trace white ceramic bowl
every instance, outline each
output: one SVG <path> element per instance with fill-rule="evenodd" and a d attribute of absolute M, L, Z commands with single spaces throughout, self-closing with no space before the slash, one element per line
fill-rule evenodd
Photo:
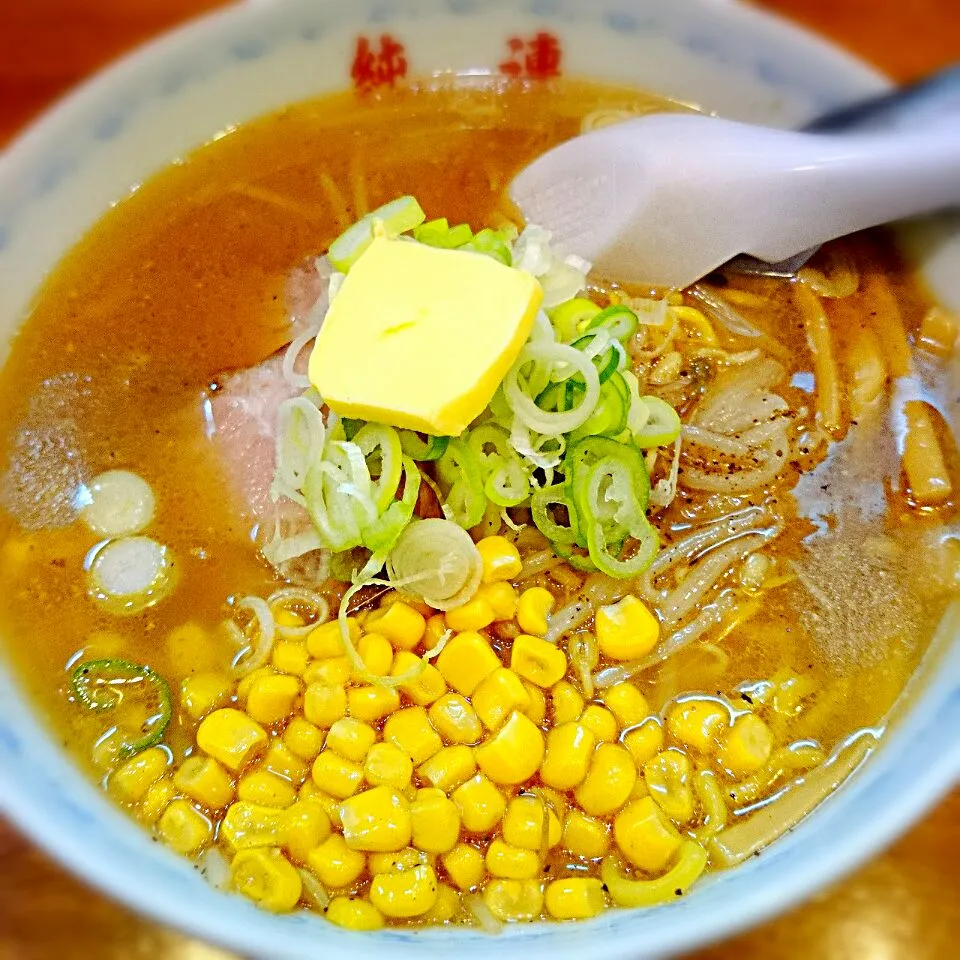
<path fill-rule="evenodd" d="M 550 31 L 561 41 L 563 72 L 632 83 L 741 119 L 788 125 L 885 85 L 872 71 L 794 28 L 742 6 L 707 0 L 280 0 L 234 8 L 184 28 L 135 54 L 90 82 L 33 127 L 0 158 L 0 338 L 7 343 L 44 274 L 82 233 L 134 183 L 219 131 L 286 103 L 347 86 L 358 34 L 371 37 L 375 51 L 384 32 L 403 42 L 412 75 L 447 70 L 486 72 L 507 58 L 507 38 Z M 790 835 L 737 870 L 708 878 L 679 902 L 644 912 L 612 912 L 584 924 L 516 926 L 495 939 L 467 930 L 352 934 L 305 915 L 274 917 L 208 887 L 189 864 L 163 849 L 117 811 L 67 760 L 29 709 L 0 661 L 0 808 L 32 838 L 86 880 L 147 915 L 248 955 L 276 958 L 377 958 L 428 960 L 442 955 L 563 960 L 661 957 L 737 931 L 797 901 L 888 843 L 957 780 L 960 773 L 960 645 L 943 635 L 915 681 L 913 703 L 872 761 Z M 960 304 L 960 251 L 952 238 L 931 253 L 929 264 L 942 297 Z"/>

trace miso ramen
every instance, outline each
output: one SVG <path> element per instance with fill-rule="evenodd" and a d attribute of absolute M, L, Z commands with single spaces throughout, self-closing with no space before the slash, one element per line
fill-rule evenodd
<path fill-rule="evenodd" d="M 560 80 L 545 85 L 415 86 L 362 99 L 346 94 L 289 108 L 231 131 L 155 177 L 110 211 L 50 275 L 15 341 L 2 377 L 2 631 L 23 683 L 71 753 L 145 830 L 200 866 L 211 882 L 273 911 L 312 910 L 347 928 L 587 919 L 609 908 L 649 906 L 685 896 L 701 876 L 758 854 L 843 783 L 879 744 L 894 705 L 958 589 L 957 456 L 943 387 L 958 321 L 933 303 L 880 234 L 826 246 L 794 279 L 717 273 L 687 291 L 624 286 L 516 218 L 505 189 L 524 163 L 585 127 L 679 106 L 633 91 Z"/>

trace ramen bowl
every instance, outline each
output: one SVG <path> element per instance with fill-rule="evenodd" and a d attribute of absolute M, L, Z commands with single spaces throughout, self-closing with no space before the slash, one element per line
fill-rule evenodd
<path fill-rule="evenodd" d="M 0 330 L 9 343 L 36 290 L 55 263 L 106 210 L 157 169 L 234 126 L 291 102 L 354 86 L 365 89 L 446 72 L 478 77 L 497 72 L 541 81 L 562 74 L 630 84 L 737 119 L 787 127 L 884 87 L 885 81 L 866 67 L 793 27 L 746 7 L 700 0 L 604 0 L 590 4 L 572 0 L 289 0 L 283 3 L 241 5 L 196 22 L 135 53 L 91 81 L 36 123 L 0 157 Z M 881 748 L 847 782 L 788 834 L 734 870 L 709 875 L 688 897 L 646 911 L 611 911 L 585 923 L 510 925 L 496 938 L 469 928 L 391 929 L 363 935 L 350 933 L 303 913 L 276 917 L 208 885 L 192 865 L 162 848 L 113 806 L 65 755 L 32 708 L 13 674 L 0 659 L 0 811 L 68 868 L 109 895 L 163 923 L 247 955 L 276 958 L 440 957 L 455 951 L 462 957 L 640 958 L 668 956 L 734 933 L 792 905 L 882 848 L 934 803 L 960 777 L 960 646 L 948 616 L 903 696 Z M 960 246 L 949 225 L 914 229 L 909 242 L 942 302 L 960 306 Z"/>

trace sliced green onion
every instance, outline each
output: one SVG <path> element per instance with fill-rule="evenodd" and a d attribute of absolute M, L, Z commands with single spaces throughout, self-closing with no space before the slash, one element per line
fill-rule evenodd
<path fill-rule="evenodd" d="M 639 321 L 635 312 L 625 305 L 611 305 L 592 316 L 586 327 L 586 331 L 604 329 L 613 337 L 622 343 L 634 335 L 638 329 Z"/>
<path fill-rule="evenodd" d="M 169 687 L 164 679 L 147 666 L 122 659 L 115 658 L 81 662 L 71 675 L 71 688 L 78 703 L 95 712 L 113 711 L 123 706 L 140 706 L 131 721 L 124 724 L 124 740 L 120 748 L 120 757 L 129 757 L 160 742 L 172 718 L 172 705 Z"/>
<path fill-rule="evenodd" d="M 360 219 L 340 235 L 331 245 L 328 252 L 328 257 L 332 265 L 341 272 L 347 272 L 372 243 L 379 226 L 387 237 L 395 237 L 424 223 L 425 215 L 417 200 L 411 196 L 402 196 L 378 208 Z"/>
<path fill-rule="evenodd" d="M 460 248 L 487 255 L 508 267 L 513 265 L 512 253 L 508 244 L 498 232 L 488 228 L 480 231 Z"/>
<path fill-rule="evenodd" d="M 90 594 L 106 611 L 117 616 L 128 616 L 137 614 L 157 604 L 171 592 L 176 583 L 176 567 L 172 556 L 166 547 L 152 539 L 144 536 L 135 536 L 108 541 L 96 551 L 89 568 Z"/>
<path fill-rule="evenodd" d="M 623 431 L 627 424 L 629 404 L 629 393 L 626 383 L 617 372 L 601 385 L 600 398 L 594 411 L 585 423 L 568 435 L 570 441 L 576 441 L 589 436 L 601 435 L 615 437 Z"/>
<path fill-rule="evenodd" d="M 531 498 L 531 510 L 534 523 L 537 527 L 554 545 L 573 545 L 580 537 L 577 512 L 568 494 L 566 484 L 560 483 L 536 491 Z M 567 525 L 562 525 L 555 520 L 551 508 L 560 507 L 566 510 L 568 521 Z"/>
<path fill-rule="evenodd" d="M 439 478 L 447 488 L 445 500 L 455 522 L 465 529 L 473 528 L 482 520 L 487 506 L 487 499 L 484 491 L 482 470 L 476 455 L 461 438 L 451 438 L 444 454 L 437 462 L 437 471 Z"/>
<path fill-rule="evenodd" d="M 136 534 L 146 528 L 153 518 L 155 507 L 155 497 L 149 484 L 137 474 L 126 470 L 110 470 L 100 474 L 91 481 L 86 489 L 86 501 L 80 512 L 81 519 L 94 533 L 104 537 L 115 537 Z"/>
<path fill-rule="evenodd" d="M 398 432 L 403 453 L 417 462 L 427 462 L 439 459 L 446 450 L 450 437 L 427 435 L 426 441 L 417 433 L 411 430 L 402 429 Z"/>
<path fill-rule="evenodd" d="M 402 453 L 401 441 L 395 428 L 379 424 L 367 423 L 355 436 L 353 442 L 359 449 L 363 456 L 371 479 L 377 471 L 377 477 L 373 484 L 373 499 L 379 513 L 383 513 L 394 500 L 400 482 Z M 371 466 L 375 466 L 379 460 L 379 470 L 375 471 Z"/>
<path fill-rule="evenodd" d="M 548 312 L 552 323 L 560 340 L 567 343 L 571 343 L 582 335 L 585 330 L 589 328 L 590 321 L 597 315 L 601 313 L 601 308 L 586 298 L 576 297 L 558 305 Z"/>
<path fill-rule="evenodd" d="M 454 249 L 462 246 L 470 241 L 474 237 L 470 226 L 464 223 L 451 227 L 446 218 L 439 218 L 422 224 L 413 229 L 413 237 L 419 242 L 431 246 L 444 249 Z"/>
<path fill-rule="evenodd" d="M 642 448 L 649 448 L 663 446 L 673 443 L 679 435 L 681 430 L 681 423 L 679 415 L 673 407 L 660 398 L 653 396 L 642 396 L 641 401 L 647 409 L 647 419 L 643 427 L 634 431 L 635 443 Z"/>
<path fill-rule="evenodd" d="M 606 331 L 598 331 L 579 338 L 571 346 L 581 351 L 590 358 L 597 370 L 601 385 L 619 369 L 625 365 L 625 354 L 619 342 L 610 338 Z"/>

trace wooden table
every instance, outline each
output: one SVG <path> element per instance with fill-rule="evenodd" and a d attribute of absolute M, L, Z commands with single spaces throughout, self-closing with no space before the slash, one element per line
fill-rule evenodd
<path fill-rule="evenodd" d="M 812 902 L 748 935 L 697 954 L 697 960 L 950 960 L 960 956 L 960 793 L 956 792 L 893 848 L 843 882 L 820 893 Z M 0 144 L 54 97 L 112 57 L 171 24 L 219 4 L 215 0 L 0 0 Z M 88 890 L 0 823 L 0 960 L 86 960 L 228 960 L 226 954 L 161 929 Z M 960 58 L 960 25 L 956 0 L 765 0 L 764 6 L 785 13 L 830 36 L 903 80 Z"/>

